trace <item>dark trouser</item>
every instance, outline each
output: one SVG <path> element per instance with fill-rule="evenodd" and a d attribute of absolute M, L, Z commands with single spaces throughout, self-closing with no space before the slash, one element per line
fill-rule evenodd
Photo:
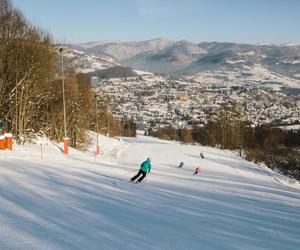
<path fill-rule="evenodd" d="M 146 172 L 145 172 L 141 170 L 139 170 L 139 171 L 135 176 L 131 178 L 131 181 L 135 181 L 140 175 L 142 175 L 138 180 L 138 182 L 141 182 L 144 178 L 146 176 Z"/>

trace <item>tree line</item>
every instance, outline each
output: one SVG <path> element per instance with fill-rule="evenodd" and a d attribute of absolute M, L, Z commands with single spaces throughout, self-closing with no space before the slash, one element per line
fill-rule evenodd
<path fill-rule="evenodd" d="M 31 24 L 20 11 L 13 4 L 10 0 L 0 0 L 0 126 L 2 130 L 13 133 L 17 142 L 24 142 L 38 133 L 43 134 L 54 140 L 61 141 L 64 136 L 63 117 L 63 100 L 62 89 L 61 56 L 57 47 L 50 34 Z M 70 145 L 74 147 L 80 147 L 88 142 L 87 131 L 96 128 L 95 124 L 99 122 L 99 132 L 103 131 L 105 127 L 110 127 L 109 136 L 122 135 L 135 136 L 135 126 L 132 120 L 117 120 L 109 113 L 106 107 L 99 104 L 99 108 L 97 116 L 95 109 L 96 101 L 101 103 L 101 95 L 95 99 L 95 94 L 91 88 L 90 77 L 84 74 L 75 73 L 74 69 L 67 67 L 64 77 L 66 102 L 67 134 L 70 140 Z"/>

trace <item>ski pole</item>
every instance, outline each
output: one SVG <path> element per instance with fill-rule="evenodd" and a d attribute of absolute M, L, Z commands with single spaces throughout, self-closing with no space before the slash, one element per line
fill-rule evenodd
<path fill-rule="evenodd" d="M 126 171 L 124 174 L 126 175 L 131 174 L 131 173 L 136 171 L 140 169 L 133 169 L 135 170 Z"/>
<path fill-rule="evenodd" d="M 139 169 L 133 169 L 135 170 L 128 171 L 123 174 L 123 177 L 127 177 L 126 178 L 132 173 L 138 170 Z"/>
<path fill-rule="evenodd" d="M 146 184 L 148 179 L 149 173 L 150 172 L 148 172 L 145 178 L 144 184 Z"/>
<path fill-rule="evenodd" d="M 128 174 L 134 172 L 140 169 L 135 169 L 126 173 Z"/>

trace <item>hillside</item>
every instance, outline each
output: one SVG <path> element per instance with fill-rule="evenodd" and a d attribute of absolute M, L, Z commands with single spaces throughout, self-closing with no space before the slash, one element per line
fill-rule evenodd
<path fill-rule="evenodd" d="M 191 64 L 204 54 L 208 53 L 204 49 L 190 42 L 184 40 L 172 44 L 162 50 L 158 51 L 149 51 L 142 53 L 140 53 L 135 56 L 120 62 L 124 64 L 128 65 L 134 68 L 146 70 L 154 72 L 171 74 Z"/>
<path fill-rule="evenodd" d="M 61 153 L 62 146 L 44 140 L 44 152 L 41 160 L 39 141 L 35 144 L 15 147 L 14 152 L 0 152 L 0 249 L 227 249 L 298 249 L 300 242 L 299 234 L 300 226 L 300 187 L 299 183 L 275 173 L 267 168 L 250 163 L 228 152 L 208 147 L 186 145 L 140 135 L 136 138 L 109 139 L 101 136 L 100 141 L 104 154 L 95 158 L 93 145 L 83 153 L 72 149 L 68 158 Z M 138 184 L 127 183 L 128 179 L 135 173 L 140 164 L 147 156 L 152 158 L 152 171 L 144 183 Z M 199 176 L 193 176 L 193 170 L 198 165 L 202 168 Z M 175 168 L 181 160 L 186 164 L 183 169 Z M 202 151 L 206 159 L 200 159 L 198 154 Z"/>
<path fill-rule="evenodd" d="M 93 73 L 91 74 L 94 76 L 96 76 L 100 78 L 101 79 L 120 78 L 132 77 L 137 76 L 137 73 L 130 68 L 129 67 L 119 66 L 113 66 L 115 67 L 110 67 L 106 69 L 100 70 Z"/>
<path fill-rule="evenodd" d="M 288 44 L 277 45 L 269 44 L 265 45 L 257 44 L 222 43 L 223 42 L 202 42 L 197 44 L 186 40 L 176 41 L 172 41 L 160 38 L 145 41 L 119 42 L 95 42 L 83 44 L 76 44 L 71 46 L 74 50 L 83 52 L 82 57 L 92 57 L 97 60 L 103 65 L 107 62 L 128 66 L 136 69 L 180 76 L 187 76 L 195 75 L 202 72 L 226 71 L 233 72 L 242 72 L 256 65 L 268 70 L 274 74 L 278 73 L 291 78 L 300 79 L 300 46 Z M 80 63 L 74 63 L 76 66 Z M 89 65 L 91 63 L 86 61 Z M 79 60 L 78 57 L 75 61 Z"/>

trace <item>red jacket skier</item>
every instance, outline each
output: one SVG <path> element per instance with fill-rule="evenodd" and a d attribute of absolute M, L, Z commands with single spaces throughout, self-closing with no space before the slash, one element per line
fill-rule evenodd
<path fill-rule="evenodd" d="M 198 165 L 195 170 L 194 175 L 199 173 L 200 171 L 200 167 Z"/>

